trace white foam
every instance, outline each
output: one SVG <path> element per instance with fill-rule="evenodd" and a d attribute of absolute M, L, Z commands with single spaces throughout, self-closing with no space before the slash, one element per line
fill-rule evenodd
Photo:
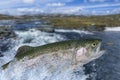
<path fill-rule="evenodd" d="M 37 46 L 43 45 L 49 43 L 55 42 L 58 41 L 64 40 L 66 39 L 61 36 L 61 35 L 54 33 L 50 33 L 42 32 L 38 30 L 32 29 L 28 30 L 30 31 L 23 31 L 25 32 L 21 31 L 15 31 L 15 32 L 20 40 L 24 45 Z M 24 41 L 28 41 L 29 40 L 31 40 L 29 44 L 29 42 L 28 43 Z"/>
<path fill-rule="evenodd" d="M 71 29 L 73 30 L 65 29 L 55 29 L 55 32 L 75 32 L 81 34 L 91 34 L 92 35 L 94 33 L 87 31 L 79 30 Z"/>
<path fill-rule="evenodd" d="M 105 31 L 120 31 L 120 27 L 107 27 L 106 26 Z"/>

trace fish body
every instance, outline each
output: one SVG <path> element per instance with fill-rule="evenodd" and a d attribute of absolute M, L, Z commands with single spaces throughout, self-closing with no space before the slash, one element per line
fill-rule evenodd
<path fill-rule="evenodd" d="M 75 40 L 63 41 L 49 44 L 41 46 L 36 47 L 24 46 L 23 46 L 19 48 L 15 57 L 16 60 L 20 60 L 24 58 L 31 59 L 33 59 L 39 56 L 45 55 L 49 55 L 48 54 L 52 56 L 55 55 L 56 55 L 62 59 L 63 57 L 63 60 L 65 56 L 66 58 L 66 59 L 70 60 L 74 63 L 81 62 L 83 64 L 85 64 L 91 61 L 92 60 L 97 58 L 103 54 L 103 51 L 100 51 L 101 44 L 101 40 L 99 39 L 87 39 L 83 40 Z"/>

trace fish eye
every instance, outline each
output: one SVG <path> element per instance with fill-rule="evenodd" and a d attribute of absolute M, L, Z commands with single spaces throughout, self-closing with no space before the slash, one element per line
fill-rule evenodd
<path fill-rule="evenodd" d="M 96 45 L 96 43 L 94 43 L 93 42 L 92 47 L 95 47 Z"/>

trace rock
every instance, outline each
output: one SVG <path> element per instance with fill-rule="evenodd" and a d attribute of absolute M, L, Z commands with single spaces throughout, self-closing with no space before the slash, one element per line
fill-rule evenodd
<path fill-rule="evenodd" d="M 0 57 L 3 57 L 4 56 L 1 52 L 0 55 Z"/>
<path fill-rule="evenodd" d="M 105 25 L 95 25 L 93 26 L 85 27 L 85 30 L 92 31 L 104 31 L 105 27 Z"/>
<path fill-rule="evenodd" d="M 3 57 L 4 56 L 0 50 L 0 57 Z"/>
<path fill-rule="evenodd" d="M 13 31 L 11 27 L 4 26 L 0 26 L 0 39 L 4 37 L 15 37 L 15 33 Z"/>
<path fill-rule="evenodd" d="M 38 28 L 38 30 L 45 32 L 54 32 L 54 29 L 52 28 Z"/>
<path fill-rule="evenodd" d="M 11 46 L 11 41 L 13 40 L 9 39 L 6 39 L 4 36 L 1 40 L 0 38 L 0 53 L 4 52 L 8 50 L 9 50 L 9 49 Z"/>
<path fill-rule="evenodd" d="M 54 32 L 55 31 L 54 28 L 47 25 L 40 25 L 42 26 L 35 28 L 37 29 L 44 32 Z"/>

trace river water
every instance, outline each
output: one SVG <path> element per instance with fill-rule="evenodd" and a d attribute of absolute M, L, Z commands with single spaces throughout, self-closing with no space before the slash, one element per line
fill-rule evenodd
<path fill-rule="evenodd" d="M 76 30 L 70 30 L 56 29 L 55 32 L 50 32 L 52 33 L 46 32 L 42 32 L 38 30 L 33 29 L 25 30 L 27 31 L 14 30 L 17 37 L 15 39 L 11 38 L 5 39 L 6 40 L 2 39 L 0 40 L 0 44 L 1 48 L 0 49 L 0 53 L 2 56 L 0 58 L 0 66 L 1 66 L 14 58 L 15 55 L 17 50 L 20 46 L 27 45 L 34 46 L 38 46 L 50 43 L 66 40 L 73 39 L 79 39 L 94 38 L 98 38 L 102 39 L 103 43 L 102 44 L 102 48 L 106 50 L 105 54 L 99 58 L 83 66 L 85 68 L 81 70 L 85 71 L 83 72 L 85 73 L 80 75 L 83 77 L 86 77 L 79 80 L 120 80 L 120 45 L 120 31 L 119 27 L 113 28 L 112 29 L 108 27 L 108 28 L 104 29 L 106 30 L 101 32 L 96 31 L 92 32 Z M 2 74 L 3 73 L 0 73 L 0 77 L 3 77 Z M 13 80 L 11 79 L 6 79 L 9 80 Z M 2 78 L 0 78 L 0 80 L 2 80 Z M 21 26 L 22 28 L 24 27 L 22 26 Z"/>

